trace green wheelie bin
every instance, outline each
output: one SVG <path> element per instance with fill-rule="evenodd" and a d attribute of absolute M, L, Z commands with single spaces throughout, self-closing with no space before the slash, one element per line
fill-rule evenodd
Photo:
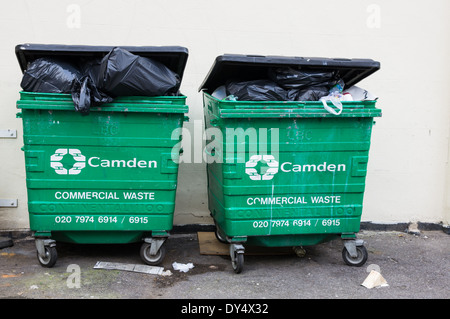
<path fill-rule="evenodd" d="M 332 72 L 345 82 L 347 89 L 379 69 L 379 62 L 368 59 L 340 59 L 231 55 L 217 56 L 200 89 L 202 93 L 207 141 L 206 147 L 209 209 L 216 226 L 216 237 L 221 241 L 230 244 L 230 254 L 234 272 L 239 273 L 243 269 L 245 245 L 268 247 L 299 247 L 317 244 L 339 238 L 343 239 L 344 246 L 342 255 L 346 264 L 359 267 L 367 261 L 367 251 L 362 240 L 356 238 L 360 225 L 372 127 L 375 117 L 381 117 L 381 110 L 375 107 L 376 100 L 343 101 L 341 113 L 327 111 L 322 101 L 255 101 L 241 100 L 228 96 L 214 97 L 214 92 L 231 81 L 249 81 L 267 79 L 269 70 L 276 68 L 291 68 L 297 70 L 320 72 Z"/>
<path fill-rule="evenodd" d="M 16 107 L 21 111 L 16 115 L 23 120 L 23 134 L 30 229 L 34 233 L 39 263 L 45 267 L 52 267 L 57 260 L 56 241 L 83 244 L 124 244 L 142 242 L 140 254 L 144 262 L 151 265 L 158 265 L 165 256 L 164 243 L 172 229 L 178 171 L 179 141 L 172 139 L 172 131 L 182 127 L 188 111 L 185 96 L 121 96 L 114 98 L 113 102 L 91 108 L 89 115 L 83 115 L 75 111 L 71 94 L 26 92 L 22 90 Z M 41 57 L 63 57 L 72 59 L 101 58 L 109 52 L 113 47 L 26 44 L 16 46 L 16 53 L 22 72 L 26 70 L 30 62 Z M 178 74 L 181 82 L 189 51 L 183 47 L 144 47 L 122 47 L 133 54 L 157 60 Z"/>

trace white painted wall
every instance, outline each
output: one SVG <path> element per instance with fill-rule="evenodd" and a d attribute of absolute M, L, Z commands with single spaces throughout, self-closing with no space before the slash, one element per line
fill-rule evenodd
<path fill-rule="evenodd" d="M 187 95 L 191 121 L 203 119 L 201 94 L 197 90 L 216 56 L 226 53 L 270 55 L 370 58 L 381 62 L 381 70 L 359 84 L 381 97 L 377 105 L 383 110 L 383 117 L 378 119 L 373 131 L 363 215 L 361 220 L 379 223 L 391 223 L 417 221 L 436 223 L 450 221 L 450 173 L 449 162 L 450 100 L 448 96 L 450 85 L 450 2 L 446 0 L 421 1 L 417 0 L 405 1 L 370 0 L 353 1 L 311 0 L 306 1 L 232 0 L 223 1 L 211 0 L 128 0 L 68 0 L 18 0 L 1 2 L 0 18 L 0 129 L 18 129 L 18 139 L 0 139 L 0 198 L 19 199 L 19 208 L 8 209 L 0 208 L 0 230 L 29 228 L 22 142 L 21 120 L 15 118 L 21 73 L 14 53 L 15 44 L 26 43 L 107 45 L 179 45 L 188 47 L 190 54 L 181 91 Z M 180 168 L 175 224 L 212 223 L 207 208 L 205 164 L 183 164 Z"/>

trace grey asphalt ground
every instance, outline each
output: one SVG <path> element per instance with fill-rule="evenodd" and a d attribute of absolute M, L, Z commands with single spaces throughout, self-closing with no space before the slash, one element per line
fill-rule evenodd
<path fill-rule="evenodd" d="M 229 256 L 200 255 L 197 233 L 172 235 L 166 242 L 167 254 L 161 266 L 172 272 L 171 276 L 156 275 L 119 270 L 93 269 L 98 261 L 120 263 L 143 264 L 139 255 L 140 244 L 112 245 L 89 245 L 57 243 L 58 260 L 54 268 L 44 268 L 38 264 L 33 237 L 14 239 L 14 246 L 0 249 L 0 298 L 18 299 L 156 299 L 203 300 L 227 299 L 232 300 L 255 299 L 448 299 L 450 295 L 450 235 L 440 231 L 421 231 L 419 235 L 394 231 L 366 231 L 359 232 L 358 237 L 364 240 L 369 254 L 367 263 L 361 267 L 350 267 L 344 263 L 341 254 L 343 246 L 341 239 L 305 248 L 307 254 L 302 258 L 294 254 L 274 255 L 245 255 L 244 271 L 240 274 L 234 274 Z M 361 285 L 372 269 L 378 270 L 387 282 L 388 286 L 369 289 Z M 185 273 L 174 270 L 172 266 L 174 262 L 185 264 L 192 263 L 194 267 Z"/>

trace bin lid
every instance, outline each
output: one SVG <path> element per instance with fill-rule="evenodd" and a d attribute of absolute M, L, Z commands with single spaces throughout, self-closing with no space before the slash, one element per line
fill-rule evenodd
<path fill-rule="evenodd" d="M 338 71 L 347 88 L 352 86 L 363 79 L 375 72 L 380 68 L 380 63 L 371 59 L 355 59 L 333 58 L 311 57 L 294 57 L 272 56 L 239 55 L 233 54 L 224 54 L 216 58 L 208 74 L 198 90 L 206 90 L 211 92 L 221 85 L 225 84 L 227 80 L 238 79 L 244 81 L 267 78 L 268 69 L 272 67 L 282 67 L 284 66 L 299 67 L 303 70 L 332 71 Z"/>
<path fill-rule="evenodd" d="M 18 44 L 15 48 L 17 58 L 23 73 L 27 68 L 29 63 L 41 57 L 52 57 L 80 59 L 81 58 L 102 58 L 114 48 L 119 46 L 101 46 L 79 45 L 65 45 L 43 44 Z M 120 48 L 124 49 L 134 54 L 156 60 L 162 63 L 180 76 L 180 80 L 182 79 L 188 56 L 188 49 L 180 46 L 120 46 Z"/>

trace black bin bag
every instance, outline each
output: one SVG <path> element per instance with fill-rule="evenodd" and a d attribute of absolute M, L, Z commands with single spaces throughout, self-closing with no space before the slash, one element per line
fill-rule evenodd
<path fill-rule="evenodd" d="M 180 76 L 159 61 L 134 54 L 122 48 L 117 47 L 111 48 L 100 56 L 104 49 L 100 46 L 98 50 L 91 49 L 87 50 L 83 47 L 70 53 L 74 55 L 55 56 L 47 56 L 34 58 L 33 51 L 30 51 L 29 59 L 24 67 L 24 73 L 21 83 L 23 91 L 45 93 L 58 93 L 71 94 L 75 106 L 75 110 L 84 115 L 89 114 L 91 107 L 113 102 L 114 98 L 120 96 L 156 96 L 179 95 Z M 57 50 L 49 50 L 49 54 L 59 54 Z M 78 51 L 82 57 L 77 56 Z M 40 50 L 38 55 L 43 55 Z"/>
<path fill-rule="evenodd" d="M 111 103 L 114 99 L 110 96 L 97 88 L 96 83 L 101 61 L 97 59 L 88 59 L 80 61 L 79 65 L 82 76 L 78 80 L 74 87 L 72 94 L 72 99 L 75 105 L 75 110 L 87 115 L 91 107 L 98 106 L 107 103 Z"/>
<path fill-rule="evenodd" d="M 287 100 L 292 101 L 318 101 L 321 97 L 326 96 L 329 94 L 329 88 L 322 86 L 315 87 L 313 86 L 314 87 L 309 87 L 301 89 L 294 89 L 288 90 L 287 96 Z"/>
<path fill-rule="evenodd" d="M 78 63 L 55 58 L 46 57 L 44 58 L 39 58 L 30 63 L 22 78 L 21 86 L 24 91 L 46 93 L 56 93 L 71 94 L 75 106 L 75 110 L 85 115 L 89 114 L 90 107 L 112 102 L 113 98 L 98 90 L 95 85 L 93 78 L 95 74 L 94 64 L 87 62 L 79 67 Z"/>
<path fill-rule="evenodd" d="M 268 72 L 268 77 L 282 87 L 286 89 L 304 89 L 310 87 L 321 87 L 326 86 L 330 88 L 338 82 L 338 78 L 333 71 L 302 70 L 297 68 L 289 67 L 280 67 L 278 68 L 270 68 Z"/>
<path fill-rule="evenodd" d="M 154 96 L 177 95 L 180 84 L 180 77 L 174 72 L 161 63 L 155 60 L 133 54 L 126 50 L 116 47 L 109 52 L 102 60 L 100 64 L 98 76 L 96 83 L 97 87 L 104 92 L 112 96 Z"/>
<path fill-rule="evenodd" d="M 40 58 L 33 61 L 25 71 L 20 85 L 24 91 L 34 92 L 57 93 L 71 93 L 82 75 L 79 69 L 71 63 L 59 59 L 51 58 Z"/>
<path fill-rule="evenodd" d="M 282 88 L 272 81 L 262 79 L 264 80 L 242 81 L 231 81 L 227 82 L 226 87 L 227 94 L 233 95 L 240 101 L 281 101 L 286 100 L 287 96 L 287 91 Z"/>
<path fill-rule="evenodd" d="M 107 103 L 113 102 L 113 98 L 105 93 L 98 90 L 90 76 L 86 75 L 76 82 L 73 92 L 71 93 L 73 101 L 75 105 L 75 110 L 84 114 L 88 114 L 91 107 L 98 106 Z"/>

